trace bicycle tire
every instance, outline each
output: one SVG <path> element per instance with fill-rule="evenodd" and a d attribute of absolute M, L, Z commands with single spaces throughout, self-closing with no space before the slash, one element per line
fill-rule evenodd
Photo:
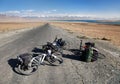
<path fill-rule="evenodd" d="M 101 59 L 105 59 L 106 57 L 104 54 L 100 53 L 98 53 L 98 58 Z"/>
<path fill-rule="evenodd" d="M 18 65 L 18 70 L 21 75 L 30 75 L 34 73 L 38 68 L 38 65 L 33 65 L 35 66 L 31 67 L 31 71 L 29 73 L 27 68 L 27 70 L 23 70 L 24 66 L 22 65 Z M 29 69 L 30 71 L 30 68 Z"/>
<path fill-rule="evenodd" d="M 48 55 L 47 60 L 51 65 L 56 66 L 57 66 L 63 63 L 63 59 L 60 57 L 59 57 L 55 56 L 57 57 L 49 56 Z"/>

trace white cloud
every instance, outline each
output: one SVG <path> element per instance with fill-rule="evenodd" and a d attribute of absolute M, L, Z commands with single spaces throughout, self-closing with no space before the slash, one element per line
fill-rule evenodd
<path fill-rule="evenodd" d="M 20 11 L 8 11 L 5 13 L 20 13 Z"/>
<path fill-rule="evenodd" d="M 51 11 L 55 12 L 58 10 L 55 9 Z"/>
<path fill-rule="evenodd" d="M 47 14 L 54 13 L 58 10 L 54 9 L 53 10 L 45 11 L 42 13 Z"/>
<path fill-rule="evenodd" d="M 10 11 L 0 12 L 0 14 L 4 14 L 13 16 L 28 17 L 66 17 L 64 16 L 71 17 L 84 17 L 99 18 L 120 18 L 119 15 L 113 14 L 115 15 L 112 15 L 108 14 L 110 15 L 106 14 L 107 15 L 103 14 L 92 14 L 86 13 L 88 14 L 76 13 L 57 13 L 57 10 L 56 9 L 45 11 L 38 11 L 30 9 L 28 10 L 22 10 L 18 11 L 16 10 Z"/>
<path fill-rule="evenodd" d="M 20 16 L 18 15 L 22 13 L 19 11 L 15 11 L 17 10 L 13 11 L 10 11 L 0 12 L 0 14 L 3 14 L 11 16 Z"/>
<path fill-rule="evenodd" d="M 35 10 L 30 9 L 28 10 L 21 10 L 21 12 L 34 12 Z"/>

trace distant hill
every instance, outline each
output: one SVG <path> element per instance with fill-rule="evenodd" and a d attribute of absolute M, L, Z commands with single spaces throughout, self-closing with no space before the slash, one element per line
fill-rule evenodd
<path fill-rule="evenodd" d="M 0 22 L 36 22 L 40 21 L 53 20 L 78 20 L 91 19 L 97 19 L 95 18 L 88 17 L 84 17 L 70 16 L 51 16 L 37 17 L 38 16 L 34 17 L 28 17 L 30 16 L 25 17 L 13 16 L 2 14 L 0 14 Z"/>
<path fill-rule="evenodd" d="M 36 17 L 38 16 L 34 17 L 26 16 L 27 17 L 14 16 L 10 15 L 0 14 L 0 22 L 33 22 L 46 21 L 53 21 L 62 20 L 60 21 L 65 20 L 100 20 L 100 22 L 110 22 L 119 21 L 117 20 L 107 20 L 103 18 L 96 18 L 85 16 L 82 17 L 78 16 L 80 17 L 76 16 L 47 16 L 41 17 L 43 16 L 39 17 Z"/>
<path fill-rule="evenodd" d="M 26 19 L 16 16 L 10 16 L 2 14 L 0 14 L 0 22 L 21 22 L 26 21 Z"/>
<path fill-rule="evenodd" d="M 50 20 L 48 18 L 38 17 L 23 17 L 15 16 L 11 16 L 3 14 L 0 14 L 0 22 L 37 22 L 45 20 Z"/>

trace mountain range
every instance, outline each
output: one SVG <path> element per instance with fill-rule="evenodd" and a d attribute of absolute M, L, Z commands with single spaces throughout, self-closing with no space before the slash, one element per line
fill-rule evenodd
<path fill-rule="evenodd" d="M 33 22 L 46 21 L 50 21 L 63 20 L 97 20 L 110 21 L 115 21 L 119 19 L 115 18 L 112 18 L 108 20 L 108 19 L 103 18 L 99 18 L 86 16 L 69 16 L 65 15 L 61 16 L 46 16 L 48 15 L 44 16 L 46 15 L 42 16 L 37 17 L 39 16 L 29 16 L 23 17 L 11 15 L 0 14 L 0 22 Z"/>

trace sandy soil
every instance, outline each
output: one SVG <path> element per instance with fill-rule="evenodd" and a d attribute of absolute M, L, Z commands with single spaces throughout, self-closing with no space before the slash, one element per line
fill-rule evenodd
<path fill-rule="evenodd" d="M 8 31 L 22 29 L 27 28 L 31 28 L 43 25 L 44 24 L 46 23 L 43 22 L 0 22 L 0 32 L 8 32 Z"/>
<path fill-rule="evenodd" d="M 70 23 L 66 22 L 50 22 L 50 24 L 64 29 L 70 32 L 71 33 L 75 32 L 80 35 L 82 34 L 82 35 L 86 36 L 99 40 L 103 39 L 104 41 L 104 39 L 111 42 L 111 43 L 116 45 L 120 47 L 120 37 L 119 39 L 120 33 L 120 26 L 110 25 L 106 25 L 91 23 L 72 23 L 68 22 Z M 44 24 L 46 23 L 44 22 L 0 22 L 0 33 L 8 32 L 8 31 L 21 29 L 30 28 L 31 28 L 43 25 Z"/>
<path fill-rule="evenodd" d="M 83 34 L 83 35 L 91 37 L 95 39 L 101 39 L 99 40 L 103 39 L 104 41 L 104 39 L 111 42 L 111 43 L 116 45 L 119 46 L 120 46 L 120 36 L 119 38 L 120 34 L 120 26 L 110 25 L 106 25 L 91 23 L 77 23 L 63 22 L 51 22 L 51 24 L 55 26 L 60 27 L 67 30 L 72 33 L 73 32 L 75 32 L 79 34 Z"/>
<path fill-rule="evenodd" d="M 0 47 L 4 45 L 9 42 L 14 41 L 12 39 L 14 38 L 15 39 L 19 38 L 14 36 L 18 35 L 19 37 L 19 34 L 33 29 L 37 27 L 41 26 L 45 24 L 45 22 L 0 22 Z"/>

